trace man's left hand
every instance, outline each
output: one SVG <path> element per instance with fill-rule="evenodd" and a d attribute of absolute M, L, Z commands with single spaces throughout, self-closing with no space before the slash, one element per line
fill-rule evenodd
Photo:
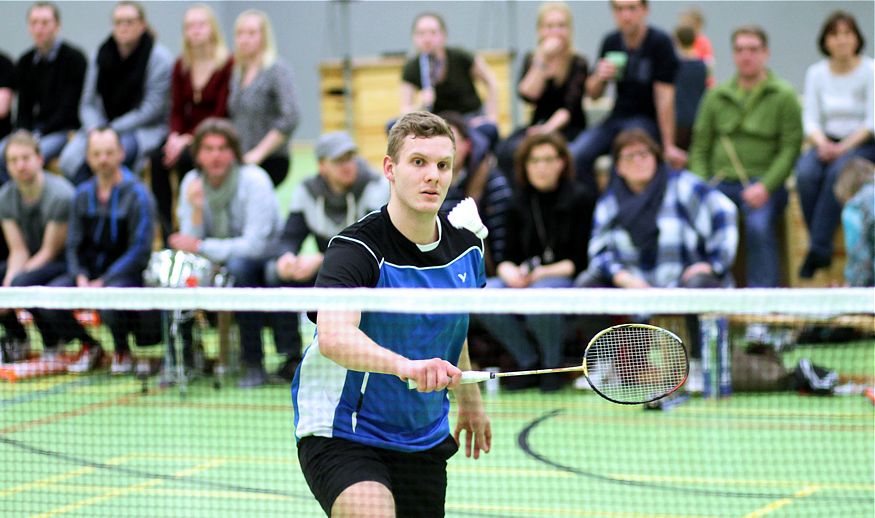
<path fill-rule="evenodd" d="M 744 201 L 750 208 L 757 209 L 765 205 L 768 201 L 771 195 L 765 185 L 760 182 L 756 182 L 748 186 L 742 191 L 741 196 Z"/>
<path fill-rule="evenodd" d="M 664 155 L 666 162 L 675 169 L 681 169 L 686 163 L 688 158 L 687 153 L 678 147 L 673 145 L 667 145 L 665 148 Z"/>
<path fill-rule="evenodd" d="M 195 237 L 179 233 L 173 233 L 168 238 L 168 243 L 171 248 L 191 253 L 197 253 L 199 250 L 201 240 Z"/>
<path fill-rule="evenodd" d="M 460 436 L 463 430 L 466 431 L 464 448 L 466 457 L 471 457 L 473 453 L 474 459 L 478 459 L 481 451 L 488 453 L 491 448 L 491 440 L 492 438 L 490 421 L 483 408 L 482 402 L 459 406 L 458 417 L 454 433 L 454 438 L 457 444 L 461 447 Z"/>

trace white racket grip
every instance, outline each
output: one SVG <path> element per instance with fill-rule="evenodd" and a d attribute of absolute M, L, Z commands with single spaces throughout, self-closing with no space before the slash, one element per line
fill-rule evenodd
<path fill-rule="evenodd" d="M 480 371 L 462 371 L 461 384 L 469 384 L 482 382 L 496 377 L 496 372 Z M 407 381 L 408 389 L 416 389 L 418 385 L 415 380 L 409 379 Z"/>

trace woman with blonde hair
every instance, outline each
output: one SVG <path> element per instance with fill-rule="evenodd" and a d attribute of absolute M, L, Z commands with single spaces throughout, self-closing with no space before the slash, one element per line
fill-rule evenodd
<path fill-rule="evenodd" d="M 189 149 L 194 131 L 198 124 L 208 117 L 227 117 L 227 103 L 233 62 L 213 10 L 207 4 L 197 4 L 187 9 L 183 19 L 183 49 L 174 66 L 171 86 L 172 102 L 170 118 L 170 133 L 164 144 L 154 152 L 151 158 L 151 186 L 157 202 L 162 231 L 165 237 L 172 233 L 172 191 L 170 181 L 170 170 L 177 170 L 176 183 L 195 166 Z"/>
<path fill-rule="evenodd" d="M 498 149 L 499 165 L 509 177 L 513 172 L 513 152 L 525 136 L 539 133 L 560 132 L 569 142 L 588 126 L 582 107 L 585 83 L 588 73 L 588 63 L 584 56 L 576 53 L 573 47 L 573 21 L 571 11 L 565 2 L 548 2 L 541 5 L 537 19 L 538 46 L 526 55 L 517 89 L 521 98 L 533 107 L 529 126 L 517 129 Z"/>
<path fill-rule="evenodd" d="M 282 182 L 288 172 L 290 165 L 289 147 L 291 136 L 298 123 L 300 113 L 292 71 L 288 65 L 277 56 L 275 41 L 269 19 L 263 11 L 247 10 L 240 14 L 235 23 L 235 65 L 232 77 L 229 102 L 229 114 L 239 133 L 244 154 L 243 159 L 244 163 L 259 165 L 268 172 L 275 186 Z"/>

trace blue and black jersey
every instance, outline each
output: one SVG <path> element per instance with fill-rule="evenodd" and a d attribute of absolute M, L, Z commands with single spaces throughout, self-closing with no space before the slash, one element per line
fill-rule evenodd
<path fill-rule="evenodd" d="M 318 329 L 313 342 L 306 350 L 292 384 L 297 439 L 307 436 L 338 437 L 374 446 L 403 451 L 421 451 L 434 447 L 447 437 L 449 430 L 447 392 L 421 393 L 411 390 L 397 376 L 351 371 L 319 354 Z M 430 288 L 482 288 L 485 284 L 482 241 L 468 231 L 453 228 L 443 214 L 438 216 L 438 241 L 429 245 L 418 245 L 405 238 L 392 224 L 384 206 L 351 226 L 330 240 L 316 283 L 317 287 Z M 423 314 L 362 312 L 360 329 L 378 344 L 410 359 L 427 359 L 439 357 L 457 365 L 468 330 L 468 314 Z"/>

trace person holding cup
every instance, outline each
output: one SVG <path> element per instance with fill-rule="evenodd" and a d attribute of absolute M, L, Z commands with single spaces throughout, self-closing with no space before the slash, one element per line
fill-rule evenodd
<path fill-rule="evenodd" d="M 569 147 L 575 159 L 578 179 L 588 184 L 592 184 L 593 166 L 598 156 L 607 153 L 615 137 L 621 132 L 635 127 L 642 128 L 663 144 L 666 161 L 674 167 L 681 167 L 686 161 L 686 153 L 675 145 L 674 77 L 679 64 L 670 35 L 647 24 L 649 9 L 648 0 L 611 0 L 610 4 L 617 29 L 603 38 L 596 65 L 586 82 L 586 94 L 593 99 L 601 97 L 612 82 L 616 87 L 616 95 L 612 111 L 603 123 L 584 132 L 570 143 Z"/>

